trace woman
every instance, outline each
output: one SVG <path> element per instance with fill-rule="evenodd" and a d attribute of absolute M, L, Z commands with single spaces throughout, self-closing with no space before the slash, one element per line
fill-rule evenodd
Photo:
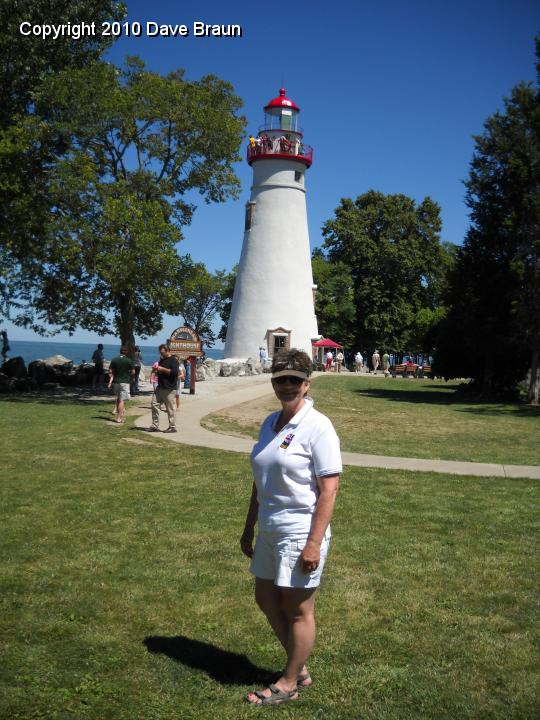
<path fill-rule="evenodd" d="M 249 693 L 246 700 L 255 705 L 272 705 L 298 699 L 298 688 L 310 686 L 312 681 L 306 665 L 315 640 L 314 593 L 319 583 L 327 553 L 330 536 L 330 523 L 342 468 L 338 438 L 329 419 L 313 408 L 313 400 L 307 396 L 312 363 L 305 351 L 293 350 L 279 352 L 272 361 L 272 386 L 283 408 L 268 417 L 262 425 L 258 441 L 251 454 L 254 482 L 244 530 L 240 542 L 243 553 L 252 558 L 250 570 L 255 576 L 255 598 L 287 654 L 287 663 L 279 679 L 267 688 Z M 254 526 L 258 521 L 258 537 L 253 550 Z"/>
<path fill-rule="evenodd" d="M 175 398 L 176 408 L 178 411 L 180 407 L 180 398 L 183 385 L 184 386 L 186 375 L 184 364 L 181 361 L 179 364 L 179 372 Z"/>

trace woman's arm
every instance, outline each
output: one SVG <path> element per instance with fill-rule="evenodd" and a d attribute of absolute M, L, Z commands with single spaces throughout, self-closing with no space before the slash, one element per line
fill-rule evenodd
<path fill-rule="evenodd" d="M 241 551 L 248 557 L 252 557 L 253 553 L 253 548 L 254 528 L 257 521 L 258 511 L 258 505 L 257 492 L 255 484 L 253 482 L 251 496 L 243 533 L 240 540 Z"/>
<path fill-rule="evenodd" d="M 304 572 L 311 572 L 317 568 L 320 561 L 320 548 L 327 528 L 330 523 L 334 509 L 335 501 L 339 485 L 339 475 L 332 475 L 317 478 L 319 490 L 319 496 L 312 520 L 310 532 L 307 540 L 301 554 Z"/>

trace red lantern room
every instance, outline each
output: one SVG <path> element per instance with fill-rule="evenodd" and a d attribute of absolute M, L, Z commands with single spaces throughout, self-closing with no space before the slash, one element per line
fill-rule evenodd
<path fill-rule="evenodd" d="M 309 168 L 312 161 L 313 149 L 302 142 L 303 133 L 298 124 L 298 117 L 300 109 L 293 101 L 286 97 L 286 90 L 282 87 L 279 92 L 279 96 L 273 99 L 264 107 L 265 115 L 265 123 L 259 130 L 257 137 L 251 136 L 248 144 L 247 159 L 250 166 L 256 160 L 280 158 L 300 162 Z"/>

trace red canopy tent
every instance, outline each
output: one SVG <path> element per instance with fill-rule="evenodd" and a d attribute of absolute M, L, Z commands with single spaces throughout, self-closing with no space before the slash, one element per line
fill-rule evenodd
<path fill-rule="evenodd" d="M 324 369 L 325 362 L 322 356 L 325 348 L 332 349 L 343 349 L 343 345 L 340 344 L 328 338 L 322 338 L 316 342 L 312 343 L 312 347 L 314 348 L 314 357 L 317 357 L 318 364 Z"/>
<path fill-rule="evenodd" d="M 317 347 L 326 348 L 326 347 L 333 348 L 342 348 L 344 346 L 328 338 L 322 338 L 316 342 L 312 343 L 313 347 Z"/>

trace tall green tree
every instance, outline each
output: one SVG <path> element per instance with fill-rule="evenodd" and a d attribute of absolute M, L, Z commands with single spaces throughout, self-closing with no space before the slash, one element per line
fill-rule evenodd
<path fill-rule="evenodd" d="M 324 336 L 338 341 L 346 347 L 351 347 L 355 340 L 356 318 L 356 310 L 354 294 L 354 286 L 350 268 L 343 262 L 328 260 L 320 248 L 316 248 L 312 255 L 312 267 L 314 282 L 317 287 L 315 303 L 315 309 L 319 330 Z"/>
<path fill-rule="evenodd" d="M 441 244 L 439 236 L 441 225 L 439 206 L 428 197 L 418 204 L 406 195 L 387 195 L 372 190 L 354 199 L 342 199 L 334 218 L 325 223 L 323 229 L 325 257 L 333 263 L 341 263 L 348 268 L 352 282 L 355 312 L 349 314 L 348 325 L 341 332 L 348 332 L 357 347 L 380 347 L 396 351 L 430 349 L 422 347 L 418 334 L 418 313 L 423 309 L 434 310 L 440 306 L 440 290 L 443 285 L 445 271 L 451 260 L 451 253 Z"/>
<path fill-rule="evenodd" d="M 12 303 L 21 293 L 22 285 L 29 285 L 42 259 L 41 252 L 49 208 L 47 195 L 48 167 L 53 157 L 66 147 L 61 138 L 53 138 L 37 132 L 29 132 L 28 120 L 36 118 L 36 97 L 43 82 L 49 77 L 67 68 L 81 68 L 100 57 L 101 53 L 110 45 L 111 39 L 101 33 L 101 22 L 111 20 L 121 20 L 125 15 L 125 5 L 117 0 L 31 0 L 3 0 L 0 4 L 0 113 L 0 285 L 1 297 L 0 314 L 8 315 Z M 78 39 L 66 34 L 60 35 L 56 40 L 39 38 L 20 32 L 20 25 L 24 23 L 64 25 L 96 22 L 96 34 L 86 35 Z"/>
<path fill-rule="evenodd" d="M 164 77 L 146 70 L 141 60 L 131 57 L 123 70 L 102 62 L 56 74 L 44 81 L 35 98 L 39 121 L 27 122 L 26 133 L 46 137 L 50 146 L 63 144 L 48 166 L 47 202 L 50 210 L 42 245 L 42 262 L 23 293 L 24 308 L 15 316 L 15 322 L 41 329 L 46 322 L 71 332 L 76 326 L 102 333 L 111 332 L 119 335 L 123 344 L 134 345 L 134 334 L 145 336 L 160 331 L 163 312 L 178 313 L 182 307 L 182 261 L 175 248 L 182 236 L 181 228 L 190 222 L 195 206 L 186 196 L 198 192 L 206 202 L 219 202 L 238 194 L 239 182 L 233 171 L 245 123 L 238 113 L 241 103 L 228 83 L 210 75 L 198 81 L 187 81 L 181 69 Z"/>
<path fill-rule="evenodd" d="M 181 312 L 186 324 L 193 328 L 208 347 L 213 347 L 217 338 L 213 323 L 223 307 L 223 294 L 228 281 L 228 274 L 224 271 L 218 271 L 213 274 L 207 271 L 203 264 L 198 263 L 192 267 L 184 284 Z"/>
<path fill-rule="evenodd" d="M 437 356 L 439 371 L 448 377 L 461 376 L 465 372 L 456 358 L 456 352 L 467 360 L 467 376 L 473 377 L 474 385 L 486 396 L 514 391 L 531 367 L 529 402 L 538 404 L 540 377 L 540 95 L 538 87 L 522 83 L 513 89 L 510 97 L 505 100 L 503 112 L 498 112 L 486 120 L 483 134 L 477 137 L 467 185 L 467 202 L 471 210 L 471 225 L 463 245 L 459 250 L 448 298 L 451 309 L 441 332 Z"/>

